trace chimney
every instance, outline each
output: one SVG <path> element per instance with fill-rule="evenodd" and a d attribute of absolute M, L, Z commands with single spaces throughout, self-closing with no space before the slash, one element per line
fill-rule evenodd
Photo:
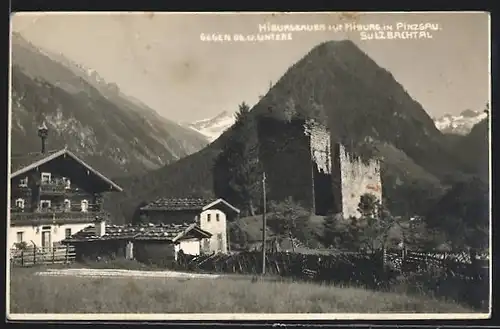
<path fill-rule="evenodd" d="M 96 217 L 96 219 L 94 223 L 95 227 L 95 234 L 96 236 L 101 237 L 105 235 L 106 233 L 106 222 L 104 218 Z"/>
<path fill-rule="evenodd" d="M 38 128 L 38 136 L 40 137 L 41 141 L 41 152 L 44 153 L 46 152 L 46 139 L 48 135 L 48 129 L 44 121 Z"/>

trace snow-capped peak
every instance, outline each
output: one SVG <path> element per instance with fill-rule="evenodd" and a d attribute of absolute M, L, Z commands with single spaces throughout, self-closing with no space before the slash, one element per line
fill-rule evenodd
<path fill-rule="evenodd" d="M 447 114 L 441 117 L 434 120 L 435 125 L 441 132 L 446 133 L 450 133 L 462 135 L 467 135 L 475 125 L 487 117 L 487 112 L 482 112 L 469 110 L 465 110 L 459 115 L 453 115 Z"/>
<path fill-rule="evenodd" d="M 222 133 L 232 126 L 235 122 L 235 114 L 224 111 L 214 116 L 215 117 L 200 120 L 187 124 L 190 128 L 197 131 L 203 135 L 211 142 L 218 138 Z"/>

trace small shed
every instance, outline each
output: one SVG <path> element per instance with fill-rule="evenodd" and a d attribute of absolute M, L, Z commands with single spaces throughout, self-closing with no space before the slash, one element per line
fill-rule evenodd
<path fill-rule="evenodd" d="M 75 248 L 77 261 L 88 260 L 101 260 L 122 258 L 129 259 L 135 259 L 141 262 L 167 266 L 176 261 L 180 249 L 185 254 L 198 255 L 200 251 L 200 240 L 212 237 L 210 232 L 202 230 L 196 223 L 188 224 L 168 224 L 112 225 L 97 223 L 88 227 L 64 240 L 63 244 L 72 244 Z"/>
<path fill-rule="evenodd" d="M 228 253 L 228 238 L 227 223 L 235 220 L 239 216 L 240 210 L 222 199 L 214 199 L 168 198 L 160 198 L 155 201 L 150 203 L 145 206 L 140 208 L 141 215 L 148 219 L 147 221 L 155 223 L 166 223 L 170 224 L 182 222 L 197 223 L 201 229 L 205 230 L 211 233 L 212 237 L 202 242 L 202 251 L 205 253 Z"/>

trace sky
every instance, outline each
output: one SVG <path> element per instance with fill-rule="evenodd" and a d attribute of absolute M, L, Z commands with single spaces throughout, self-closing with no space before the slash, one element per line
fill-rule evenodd
<path fill-rule="evenodd" d="M 448 113 L 457 114 L 466 109 L 483 110 L 489 99 L 489 19 L 487 13 L 330 13 L 326 14 L 270 13 L 218 13 L 206 14 L 184 13 L 137 13 L 18 13 L 12 17 L 12 30 L 18 32 L 35 45 L 52 52 L 61 53 L 73 60 L 95 70 L 109 82 L 115 82 L 123 92 L 141 100 L 166 118 L 180 122 L 189 122 L 212 117 L 223 111 L 234 112 L 242 101 L 252 105 L 295 63 L 321 42 L 332 40 L 351 39 L 380 66 L 390 71 L 394 77 L 407 91 L 434 118 Z M 396 31 L 399 23 L 413 24 L 426 23 L 438 24 L 438 30 L 427 30 L 432 38 L 379 40 L 362 40 L 360 31 L 345 31 L 346 24 L 379 24 L 392 27 L 392 32 Z M 291 40 L 279 40 L 256 42 L 234 41 L 234 34 L 251 35 L 268 33 L 259 29 L 259 24 L 323 24 L 327 26 L 342 26 L 344 31 L 307 31 L 291 32 Z M 232 41 L 216 42 L 202 40 L 202 35 L 229 34 Z"/>

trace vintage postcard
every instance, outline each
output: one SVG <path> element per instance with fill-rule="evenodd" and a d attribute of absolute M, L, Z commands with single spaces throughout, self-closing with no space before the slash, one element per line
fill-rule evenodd
<path fill-rule="evenodd" d="M 489 317 L 491 309 L 490 150 L 490 16 L 483 12 L 370 13 L 366 12 L 294 13 L 37 12 L 12 14 L 11 29 L 7 261 L 7 313 L 9 319 L 221 320 L 370 319 L 465 319 Z"/>

